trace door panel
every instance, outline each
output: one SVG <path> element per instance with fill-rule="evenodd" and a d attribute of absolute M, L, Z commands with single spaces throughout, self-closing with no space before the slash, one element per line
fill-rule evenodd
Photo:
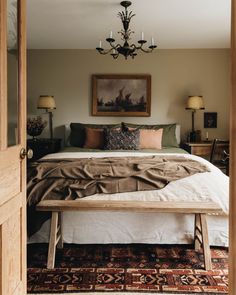
<path fill-rule="evenodd" d="M 8 284 L 6 286 L 6 294 L 13 294 L 17 288 L 20 281 L 21 283 L 21 259 L 20 255 L 21 251 L 21 247 L 20 228 L 21 218 L 20 207 L 14 214 L 8 218 L 6 222 L 3 223 L 2 228 L 2 236 L 3 258 L 4 271 L 7 275 L 6 278 L 9 278 Z"/>
<path fill-rule="evenodd" d="M 8 149 L 0 152 L 0 165 L 1 169 L 0 178 L 0 205 L 1 205 L 15 196 L 21 191 L 21 182 L 19 176 L 21 173 L 21 163 L 19 160 L 20 148 L 19 146 L 15 146 Z"/>
<path fill-rule="evenodd" d="M 25 0 L 0 0 L 0 211 L 0 295 L 26 295 L 26 182 L 26 159 L 21 159 L 20 154 L 21 149 L 26 147 L 26 70 L 25 5 Z M 7 22 L 8 9 L 9 5 L 13 5 L 17 11 L 15 16 L 18 22 L 17 39 L 18 49 L 13 46 L 7 46 L 8 35 Z M 17 131 L 15 135 L 15 128 Z M 8 62 L 11 62 L 11 66 Z"/>

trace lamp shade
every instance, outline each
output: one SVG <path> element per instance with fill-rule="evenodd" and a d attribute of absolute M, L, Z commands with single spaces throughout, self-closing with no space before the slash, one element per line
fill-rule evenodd
<path fill-rule="evenodd" d="M 37 106 L 38 109 L 56 109 L 56 105 L 55 103 L 54 96 L 46 95 L 40 95 L 38 99 Z"/>
<path fill-rule="evenodd" d="M 203 97 L 201 96 L 189 96 L 187 103 L 186 109 L 196 110 L 205 109 L 204 104 Z"/>

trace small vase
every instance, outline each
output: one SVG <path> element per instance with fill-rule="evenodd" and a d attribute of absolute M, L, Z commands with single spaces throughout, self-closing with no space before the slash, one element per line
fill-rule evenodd
<path fill-rule="evenodd" d="M 38 139 L 36 137 L 40 135 L 42 133 L 43 129 L 28 129 L 27 132 L 28 135 L 32 136 L 32 140 L 36 141 Z"/>

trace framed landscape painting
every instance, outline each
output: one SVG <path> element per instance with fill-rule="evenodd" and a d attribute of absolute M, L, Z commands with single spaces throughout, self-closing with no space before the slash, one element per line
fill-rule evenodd
<path fill-rule="evenodd" d="M 97 116 L 150 116 L 151 92 L 151 75 L 93 75 L 92 78 L 92 115 Z"/>

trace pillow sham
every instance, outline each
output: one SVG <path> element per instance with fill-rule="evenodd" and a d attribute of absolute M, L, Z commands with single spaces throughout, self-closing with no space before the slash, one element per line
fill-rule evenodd
<path fill-rule="evenodd" d="M 83 147 L 85 148 L 92 149 L 103 149 L 104 145 L 104 129 L 98 129 L 90 128 L 86 127 L 85 130 L 86 136 L 85 143 Z"/>
<path fill-rule="evenodd" d="M 139 130 L 135 130 L 131 131 L 127 130 L 128 131 L 110 129 L 106 129 L 104 130 L 105 138 L 105 149 L 110 150 L 135 150 L 139 149 L 140 137 L 140 132 Z"/>
<path fill-rule="evenodd" d="M 108 129 L 117 128 L 121 128 L 121 124 L 93 124 L 75 123 L 71 123 L 70 126 L 71 131 L 69 137 L 71 146 L 79 147 L 83 147 L 85 143 L 86 139 L 86 133 L 85 129 L 86 127 L 96 129 L 102 129 L 106 128 Z"/>
<path fill-rule="evenodd" d="M 157 130 L 151 129 L 140 129 L 140 146 L 138 146 L 142 149 L 162 149 L 162 140 L 163 130 L 162 128 Z"/>
<path fill-rule="evenodd" d="M 137 128 L 141 130 L 144 129 L 155 129 L 153 130 L 163 129 L 162 142 L 162 147 L 179 147 L 179 145 L 178 145 L 175 132 L 176 132 L 176 124 L 168 124 L 146 125 L 142 125 L 129 123 L 125 123 L 123 124 L 129 128 Z"/>

